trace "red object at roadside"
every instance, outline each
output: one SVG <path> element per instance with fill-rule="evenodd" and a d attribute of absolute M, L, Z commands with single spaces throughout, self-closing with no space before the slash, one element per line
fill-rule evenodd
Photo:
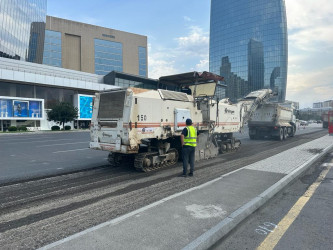
<path fill-rule="evenodd" d="M 329 135 L 332 135 L 333 137 L 333 111 L 329 111 L 328 114 L 328 129 Z"/>

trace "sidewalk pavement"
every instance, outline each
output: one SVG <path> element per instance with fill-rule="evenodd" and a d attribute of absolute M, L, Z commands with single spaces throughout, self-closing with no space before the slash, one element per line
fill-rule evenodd
<path fill-rule="evenodd" d="M 64 239 L 46 246 L 40 249 L 155 249 L 207 249 L 229 232 L 248 216 L 304 172 L 317 160 L 333 149 L 333 137 L 328 135 L 288 150 L 225 175 L 202 185 L 171 196 L 125 215 L 93 227 Z"/>

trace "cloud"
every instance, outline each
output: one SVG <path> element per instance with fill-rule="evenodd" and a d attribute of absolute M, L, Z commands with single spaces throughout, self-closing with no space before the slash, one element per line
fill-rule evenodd
<path fill-rule="evenodd" d="M 178 42 L 178 46 L 177 50 L 183 52 L 187 55 L 197 55 L 203 57 L 208 57 L 209 43 L 209 37 L 208 32 L 203 31 L 203 29 L 197 26 L 192 26 L 191 25 L 189 34 L 186 36 L 176 38 L 174 39 Z"/>
<path fill-rule="evenodd" d="M 302 68 L 301 64 L 310 58 L 305 54 L 291 54 L 290 52 L 288 59 L 288 67 L 289 71 L 295 72 L 295 73 L 301 70 L 302 70 Z"/>
<path fill-rule="evenodd" d="M 180 72 L 174 67 L 175 61 L 169 61 L 161 59 L 156 59 L 153 54 L 151 57 L 150 55 L 148 59 L 149 63 L 149 78 L 157 79 L 162 76 L 175 74 Z"/>
<path fill-rule="evenodd" d="M 149 78 L 157 79 L 162 76 L 174 74 L 178 73 L 178 72 L 175 67 L 175 59 L 172 53 L 168 53 L 169 50 L 165 48 L 155 48 L 153 51 L 151 44 L 148 44 L 148 65 L 149 69 L 148 70 Z"/>
<path fill-rule="evenodd" d="M 286 3 L 287 16 L 289 36 L 289 42 L 293 44 L 296 48 L 306 51 L 315 51 L 324 49 L 333 48 L 333 6 L 331 0 L 287 0 Z"/>
<path fill-rule="evenodd" d="M 209 69 L 209 60 L 207 59 L 203 59 L 199 61 L 201 62 L 197 64 L 196 65 L 194 69 L 196 71 L 202 72 L 203 71 L 208 71 Z"/>
<path fill-rule="evenodd" d="M 194 20 L 190 18 L 191 17 L 185 16 L 183 17 L 185 21 L 190 22 L 192 22 Z"/>
<path fill-rule="evenodd" d="M 333 48 L 333 25 L 325 25 L 325 26 L 303 29 L 290 35 L 289 38 L 289 42 L 291 43 L 297 48 L 304 51 L 310 51 L 314 52 L 319 51 L 328 50 Z"/>
<path fill-rule="evenodd" d="M 288 28 L 291 30 L 302 28 L 315 27 L 319 25 L 321 26 L 330 23 L 332 24 L 333 16 L 332 0 L 315 0 L 317 1 L 309 0 L 286 0 L 286 8 L 287 14 Z"/>
<path fill-rule="evenodd" d="M 333 100 L 333 66 L 330 66 L 321 70 L 291 74 L 288 75 L 287 98 L 289 100 L 297 101 L 301 103 L 301 108 L 311 107 L 314 102 L 329 100 Z"/>
<path fill-rule="evenodd" d="M 288 27 L 288 41 L 289 47 L 287 97 L 290 100 L 299 101 L 301 108 L 312 107 L 313 102 L 323 101 L 333 99 L 333 31 L 333 5 L 331 0 L 286 0 L 286 4 Z"/>
<path fill-rule="evenodd" d="M 201 71 L 208 70 L 208 61 L 209 41 L 209 37 L 208 32 L 203 31 L 202 27 L 194 26 L 189 26 L 188 29 L 188 34 L 185 36 L 177 37 L 173 39 L 176 42 L 175 47 L 161 47 L 155 44 L 154 43 L 154 47 L 150 46 L 148 47 L 149 53 L 148 63 L 149 67 L 149 77 L 154 78 L 159 78 L 160 76 L 173 74 L 180 73 L 191 70 Z"/>

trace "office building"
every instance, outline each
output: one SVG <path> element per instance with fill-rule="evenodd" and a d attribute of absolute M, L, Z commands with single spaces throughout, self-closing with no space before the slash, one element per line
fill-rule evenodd
<path fill-rule="evenodd" d="M 313 107 L 314 109 L 321 108 L 333 108 L 333 100 L 329 100 L 321 102 L 313 103 Z"/>
<path fill-rule="evenodd" d="M 326 101 L 313 103 L 313 107 L 311 108 L 304 108 L 299 110 L 299 113 L 303 119 L 307 120 L 311 119 L 312 120 L 321 120 L 323 114 L 327 114 L 328 111 L 333 111 L 333 100 L 328 100 Z"/>
<path fill-rule="evenodd" d="M 43 64 L 54 66 L 101 75 L 105 75 L 112 71 L 124 72 L 125 73 L 147 77 L 147 37 L 140 35 L 130 33 L 83 23 L 59 18 L 55 17 L 47 16 L 46 21 L 45 42 L 44 49 Z"/>
<path fill-rule="evenodd" d="M 112 71 L 116 71 L 146 77 L 148 76 L 147 49 L 147 37 L 127 32 L 111 29 L 50 16 L 46 16 L 47 0 L 23 0 L 17 1 L 1 0 L 0 5 L 0 57 L 8 58 L 59 67 L 101 75 L 105 75 Z"/>
<path fill-rule="evenodd" d="M 88 128 L 91 119 L 93 98 L 95 92 L 114 88 L 125 87 L 140 87 L 154 89 L 159 81 L 138 76 L 113 71 L 105 76 L 61 68 L 5 58 L 0 58 L 0 131 L 6 131 L 9 126 L 26 126 L 32 128 L 44 130 L 49 130 L 55 123 L 47 120 L 47 110 L 50 110 L 56 104 L 60 102 L 67 102 L 72 104 L 78 108 L 78 119 L 74 122 L 67 124 L 75 128 Z"/>
<path fill-rule="evenodd" d="M 157 80 L 147 79 L 147 37 L 126 32 L 96 26 L 54 17 L 46 16 L 46 0 L 22 0 L 18 1 L 0 0 L 0 123 L 1 131 L 7 130 L 9 126 L 25 126 L 36 129 L 50 129 L 54 123 L 47 120 L 47 111 L 60 102 L 69 102 L 78 108 L 79 116 L 77 120 L 69 125 L 73 127 L 88 127 L 91 118 L 93 95 L 97 91 L 121 87 L 128 87 L 132 86 L 148 88 L 156 88 Z"/>
<path fill-rule="evenodd" d="M 209 65 L 210 72 L 224 76 L 227 87 L 226 92 L 226 96 L 235 101 L 252 91 L 263 88 L 270 88 L 278 94 L 273 100 L 281 102 L 285 101 L 287 80 L 287 58 L 288 54 L 286 12 L 284 0 L 241 0 L 237 1 L 227 0 L 211 0 L 210 38 Z"/>

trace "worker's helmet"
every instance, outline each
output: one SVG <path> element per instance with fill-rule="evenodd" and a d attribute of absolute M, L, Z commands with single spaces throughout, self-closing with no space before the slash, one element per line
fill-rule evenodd
<path fill-rule="evenodd" d="M 192 120 L 188 118 L 186 121 L 186 125 L 192 125 Z"/>

